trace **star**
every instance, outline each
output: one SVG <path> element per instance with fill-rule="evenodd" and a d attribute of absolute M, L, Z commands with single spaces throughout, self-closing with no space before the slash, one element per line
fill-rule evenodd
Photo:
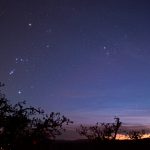
<path fill-rule="evenodd" d="M 34 86 L 32 85 L 29 87 L 32 89 L 34 89 Z"/>
<path fill-rule="evenodd" d="M 46 48 L 50 48 L 50 45 L 48 44 L 47 43 Z"/>
<path fill-rule="evenodd" d="M 32 25 L 32 23 L 28 23 L 28 26 L 31 27 Z"/>
<path fill-rule="evenodd" d="M 108 48 L 105 46 L 102 48 L 105 50 Z"/>
<path fill-rule="evenodd" d="M 18 92 L 19 95 L 23 93 L 22 92 L 20 89 Z"/>
<path fill-rule="evenodd" d="M 27 58 L 16 58 L 15 61 L 17 63 L 28 63 L 29 61 L 29 59 Z"/>
<path fill-rule="evenodd" d="M 110 56 L 110 52 L 108 51 L 104 54 L 106 54 L 106 56 Z"/>
<path fill-rule="evenodd" d="M 52 31 L 52 29 L 50 29 L 46 30 L 47 33 L 51 33 Z"/>
<path fill-rule="evenodd" d="M 20 61 L 23 62 L 24 61 L 21 57 Z"/>
<path fill-rule="evenodd" d="M 27 62 L 30 60 L 27 58 L 24 60 Z"/>
<path fill-rule="evenodd" d="M 14 74 L 15 70 L 16 69 L 12 69 L 9 73 L 9 75 L 10 75 Z"/>

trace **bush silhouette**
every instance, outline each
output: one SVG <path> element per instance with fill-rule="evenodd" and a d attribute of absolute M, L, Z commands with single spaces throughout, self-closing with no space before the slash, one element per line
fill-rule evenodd
<path fill-rule="evenodd" d="M 128 137 L 132 140 L 136 140 L 141 139 L 144 134 L 145 134 L 145 130 L 129 130 L 131 131 L 127 131 L 127 133 Z"/>
<path fill-rule="evenodd" d="M 73 122 L 64 116 L 61 116 L 60 113 L 51 112 L 50 114 L 46 114 L 42 109 L 33 107 L 31 106 L 28 107 L 24 101 L 23 102 L 19 102 L 14 105 L 10 104 L 10 103 L 2 92 L 0 90 L 0 147 L 4 149 L 15 149 L 15 148 L 18 144 L 22 144 L 25 140 L 26 139 L 30 140 L 31 144 L 37 144 L 45 140 L 51 140 L 55 139 L 55 137 L 61 134 L 65 130 L 63 126 Z M 4 86 L 1 82 L 0 87 Z"/>
<path fill-rule="evenodd" d="M 80 128 L 77 129 L 77 131 L 81 136 L 85 136 L 87 138 L 91 140 L 115 140 L 116 138 L 116 136 L 120 127 L 122 123 L 121 123 L 119 118 L 117 117 L 114 118 L 115 122 L 113 123 L 96 123 L 96 125 L 92 126 L 87 127 L 89 126 L 80 125 Z"/>

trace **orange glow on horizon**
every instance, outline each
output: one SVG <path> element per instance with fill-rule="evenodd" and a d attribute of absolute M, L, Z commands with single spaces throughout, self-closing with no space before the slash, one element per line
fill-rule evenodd
<path fill-rule="evenodd" d="M 127 135 L 119 134 L 118 134 L 116 138 L 118 140 L 131 140 Z M 142 137 L 142 139 L 146 138 L 150 138 L 150 133 L 148 134 L 144 134 Z"/>

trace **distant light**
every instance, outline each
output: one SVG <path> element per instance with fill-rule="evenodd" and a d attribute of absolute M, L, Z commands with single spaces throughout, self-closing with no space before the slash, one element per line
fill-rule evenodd
<path fill-rule="evenodd" d="M 22 59 L 24 58 L 17 58 L 15 59 L 16 63 L 20 63 L 27 62 L 30 60 L 28 58 Z"/>
<path fill-rule="evenodd" d="M 32 89 L 34 89 L 34 86 L 32 85 L 29 87 Z"/>

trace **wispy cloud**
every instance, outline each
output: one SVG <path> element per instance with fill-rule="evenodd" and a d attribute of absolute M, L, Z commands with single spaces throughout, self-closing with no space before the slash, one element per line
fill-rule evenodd
<path fill-rule="evenodd" d="M 69 114 L 70 119 L 71 118 L 77 123 L 92 124 L 98 122 L 111 122 L 115 121 L 112 119 L 116 116 L 120 117 L 121 121 L 125 124 L 130 124 L 135 125 L 133 124 L 142 125 L 146 125 L 150 124 L 150 117 L 146 114 L 148 114 L 149 110 L 141 109 L 133 109 L 119 108 L 114 111 L 114 109 L 112 108 L 104 108 L 97 110 L 89 110 L 85 108 L 86 109 L 79 109 L 75 111 L 71 111 Z"/>

